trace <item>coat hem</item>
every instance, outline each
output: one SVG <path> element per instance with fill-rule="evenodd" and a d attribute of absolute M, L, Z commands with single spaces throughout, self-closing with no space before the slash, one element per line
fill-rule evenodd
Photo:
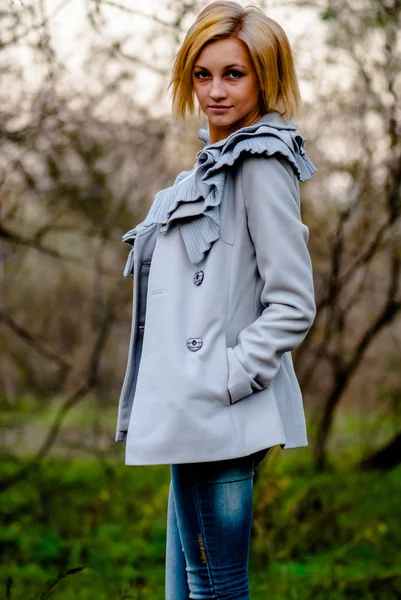
<path fill-rule="evenodd" d="M 190 457 L 186 460 L 180 459 L 179 462 L 173 458 L 169 461 L 165 454 L 160 456 L 159 458 L 155 457 L 149 460 L 137 458 L 137 459 L 125 457 L 125 466 L 147 466 L 158 465 L 181 464 L 190 464 L 202 462 L 213 462 L 227 460 L 244 457 L 264 449 L 279 446 L 283 449 L 302 447 L 308 445 L 302 442 L 285 444 L 287 443 L 282 441 L 278 441 L 271 444 L 266 444 L 261 447 L 257 447 L 247 452 L 236 453 L 233 455 L 227 456 L 199 458 L 199 457 Z"/>

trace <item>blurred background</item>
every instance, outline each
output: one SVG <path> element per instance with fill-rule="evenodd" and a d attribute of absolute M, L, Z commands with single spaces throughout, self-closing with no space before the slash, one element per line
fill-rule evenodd
<path fill-rule="evenodd" d="M 122 275 L 128 251 L 120 237 L 144 218 L 156 191 L 170 185 L 179 171 L 191 168 L 201 143 L 196 137 L 203 118 L 190 117 L 185 124 L 171 119 L 168 83 L 174 53 L 200 10 L 211 2 L 191 0 L 0 0 L 0 403 L 1 465 L 0 488 L 0 598 L 163 599 L 165 520 L 169 476 L 168 467 L 125 467 L 123 445 L 114 442 L 118 400 L 127 359 L 133 284 Z M 317 317 L 306 339 L 293 355 L 309 421 L 309 447 L 285 452 L 276 447 L 261 465 L 256 479 L 251 561 L 252 598 L 282 600 L 401 599 L 401 4 L 399 0 L 253 1 L 285 28 L 294 51 L 304 106 L 296 121 L 307 140 L 306 150 L 319 171 L 302 187 L 302 216 L 310 231 L 309 247 L 314 269 Z"/>

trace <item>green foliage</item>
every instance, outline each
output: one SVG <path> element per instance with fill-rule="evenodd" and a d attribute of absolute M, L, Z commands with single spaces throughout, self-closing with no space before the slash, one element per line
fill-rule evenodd
<path fill-rule="evenodd" d="M 320 18 L 324 21 L 336 20 L 338 16 L 336 11 L 334 9 L 330 9 L 330 8 L 320 14 Z"/>
<path fill-rule="evenodd" d="M 93 462 L 69 462 L 55 459 L 46 461 L 36 473 L 0 496 L 2 565 L 1 576 L 12 576 L 15 596 L 38 598 L 50 580 L 56 580 L 62 572 L 78 566 L 85 567 L 85 571 L 57 584 L 57 597 L 72 598 L 82 587 L 101 591 L 101 598 L 112 598 L 116 588 L 123 582 L 134 582 L 143 578 L 143 573 L 151 572 L 161 580 L 164 562 L 164 511 L 168 488 L 166 468 L 133 469 L 105 467 Z M 2 473 L 10 472 L 18 466 L 8 463 Z"/>
<path fill-rule="evenodd" d="M 35 600 L 53 598 L 68 600 L 75 598 L 105 600 L 128 598 L 161 600 L 164 596 L 165 526 L 169 476 L 168 467 L 129 467 L 89 461 L 69 461 L 53 458 L 44 461 L 35 472 L 0 495 L 0 593 L 10 600 Z M 309 453 L 280 453 L 275 450 L 260 466 L 255 487 L 254 525 L 251 558 L 252 599 L 261 600 L 269 596 L 277 600 L 336 600 L 354 598 L 389 600 L 401 597 L 401 561 L 400 468 L 387 472 L 354 472 L 346 470 L 314 475 L 309 463 Z M 3 461 L 3 477 L 22 467 L 20 461 Z"/>

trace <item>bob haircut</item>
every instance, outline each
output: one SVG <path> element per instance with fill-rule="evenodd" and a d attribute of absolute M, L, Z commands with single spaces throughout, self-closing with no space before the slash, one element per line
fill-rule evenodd
<path fill-rule="evenodd" d="M 236 2 L 221 0 L 212 3 L 202 10 L 195 22 L 190 28 L 175 58 L 170 85 L 173 90 L 173 111 L 175 115 L 184 118 L 187 112 L 193 114 L 194 110 L 193 67 L 199 54 L 205 46 L 213 41 L 235 37 L 244 42 L 248 49 L 260 85 L 260 110 L 262 115 L 276 110 L 289 121 L 301 106 L 300 96 L 291 48 L 287 37 L 281 26 L 274 20 L 266 16 L 260 9 L 250 6 L 244 8 Z"/>

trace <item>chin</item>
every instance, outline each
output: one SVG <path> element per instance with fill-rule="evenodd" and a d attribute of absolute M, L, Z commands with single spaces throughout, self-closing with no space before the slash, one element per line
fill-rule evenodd
<path fill-rule="evenodd" d="M 235 123 L 238 119 L 239 118 L 235 118 L 231 115 L 212 115 L 209 119 L 213 124 L 220 125 L 229 126 Z"/>
<path fill-rule="evenodd" d="M 229 124 L 234 121 L 233 120 L 232 117 L 227 117 L 227 115 L 214 115 L 211 117 L 209 117 L 209 120 L 214 123 L 220 123 Z"/>

